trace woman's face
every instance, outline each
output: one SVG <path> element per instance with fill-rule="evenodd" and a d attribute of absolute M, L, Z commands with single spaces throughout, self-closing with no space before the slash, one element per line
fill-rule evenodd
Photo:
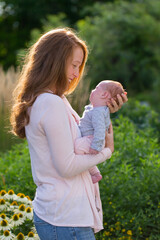
<path fill-rule="evenodd" d="M 79 74 L 80 67 L 83 61 L 84 55 L 82 48 L 79 46 L 75 47 L 74 46 L 73 53 L 68 59 L 67 62 L 66 75 L 69 82 L 69 83 L 75 79 L 76 78 L 78 78 Z"/>

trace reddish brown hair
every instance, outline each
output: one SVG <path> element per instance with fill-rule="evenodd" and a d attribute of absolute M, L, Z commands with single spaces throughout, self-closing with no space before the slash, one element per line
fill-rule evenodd
<path fill-rule="evenodd" d="M 79 81 L 83 74 L 84 69 L 88 54 L 87 47 L 84 41 L 79 38 L 73 31 L 67 28 L 57 29 L 52 30 L 41 36 L 39 40 L 30 48 L 28 56 L 26 57 L 25 64 L 23 68 L 16 88 L 13 93 L 14 99 L 14 104 L 12 108 L 10 120 L 12 127 L 12 132 L 21 138 L 25 138 L 25 127 L 29 122 L 28 108 L 32 106 L 38 95 L 46 91 L 49 86 L 54 86 L 55 91 L 54 93 L 61 97 L 64 94 L 69 94 L 74 91 Z M 79 46 L 82 48 L 84 55 L 83 61 L 80 67 L 79 73 L 79 77 L 75 79 L 69 84 L 66 74 L 66 64 L 69 57 L 73 52 L 74 47 L 76 47 Z"/>
<path fill-rule="evenodd" d="M 103 88 L 111 94 L 111 98 L 113 98 L 118 104 L 117 94 L 121 95 L 121 94 L 125 92 L 124 88 L 123 88 L 122 84 L 116 81 L 110 80 L 105 80 L 101 82 L 104 83 L 103 87 L 105 87 Z"/>

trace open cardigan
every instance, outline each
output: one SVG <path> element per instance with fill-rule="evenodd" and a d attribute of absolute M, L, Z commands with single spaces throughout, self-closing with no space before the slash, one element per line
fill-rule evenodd
<path fill-rule="evenodd" d="M 104 148 L 98 155 L 91 155 L 87 154 L 83 155 L 76 155 L 74 152 L 74 142 L 77 137 L 80 137 L 80 132 L 77 125 L 79 118 L 78 114 L 74 111 L 65 97 L 61 98 L 53 94 L 48 93 L 40 94 L 30 109 L 30 122 L 25 128 L 30 153 L 31 161 L 32 173 L 34 181 L 37 186 L 36 193 L 33 203 L 34 211 L 40 218 L 49 223 L 56 226 L 90 227 L 94 228 L 94 232 L 97 232 L 103 229 L 102 216 L 102 209 L 99 191 L 98 183 L 93 184 L 88 169 L 93 167 L 111 157 L 111 150 L 108 148 Z"/>

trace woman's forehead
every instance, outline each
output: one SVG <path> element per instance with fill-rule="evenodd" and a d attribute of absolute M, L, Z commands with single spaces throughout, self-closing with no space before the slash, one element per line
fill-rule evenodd
<path fill-rule="evenodd" d="M 80 47 L 78 46 L 73 49 L 72 60 L 76 62 L 79 62 L 81 64 L 83 60 L 84 56 L 83 49 Z"/>

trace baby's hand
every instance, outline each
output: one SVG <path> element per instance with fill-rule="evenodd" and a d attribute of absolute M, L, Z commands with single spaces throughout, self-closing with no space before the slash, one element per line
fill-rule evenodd
<path fill-rule="evenodd" d="M 98 154 L 100 152 L 94 149 L 90 148 L 89 151 L 90 154 Z"/>

